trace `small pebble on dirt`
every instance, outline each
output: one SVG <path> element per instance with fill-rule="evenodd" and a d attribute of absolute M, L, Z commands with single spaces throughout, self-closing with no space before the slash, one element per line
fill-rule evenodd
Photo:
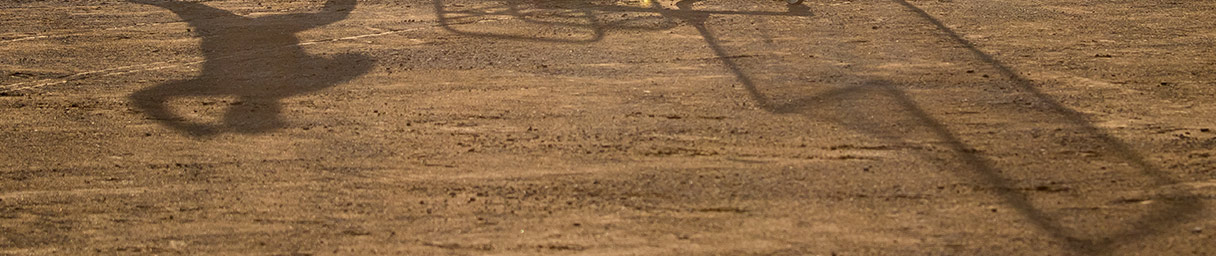
<path fill-rule="evenodd" d="M 1202 132 L 1211 132 L 1211 129 L 1209 128 L 1203 128 L 1199 130 Z"/>

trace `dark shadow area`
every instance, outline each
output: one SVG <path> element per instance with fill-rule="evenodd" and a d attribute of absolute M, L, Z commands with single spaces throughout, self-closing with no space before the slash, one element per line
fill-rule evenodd
<path fill-rule="evenodd" d="M 587 43 L 601 41 L 605 34 L 607 24 L 602 24 L 591 10 L 575 7 L 586 4 L 579 2 L 550 3 L 546 5 L 530 6 L 540 8 L 531 8 L 524 2 L 516 0 L 509 0 L 504 2 L 504 6 L 495 6 L 479 8 L 465 8 L 453 10 L 444 4 L 442 0 L 434 0 L 433 4 L 437 14 L 437 21 L 442 28 L 450 32 L 467 36 L 514 40 L 521 40 L 564 43 Z M 548 38 L 531 35 L 516 35 L 501 33 L 466 31 L 459 29 L 456 25 L 476 23 L 482 21 L 488 17 L 505 15 L 531 24 L 590 30 L 591 34 L 589 38 L 583 39 L 557 38 Z M 538 17 L 547 16 L 555 20 L 546 20 Z"/>
<path fill-rule="evenodd" d="M 961 176 L 977 177 L 978 181 L 991 187 L 989 192 L 1000 197 L 1003 201 L 1036 226 L 1078 254 L 1101 255 L 1112 253 L 1118 245 L 1134 243 L 1147 237 L 1173 229 L 1197 216 L 1203 207 L 1196 196 L 1186 191 L 1162 191 L 1155 198 L 1159 203 L 1153 205 L 1149 212 L 1129 221 L 1131 227 L 1104 237 L 1087 237 L 1077 234 L 1033 204 L 1028 191 L 1016 189 L 1015 181 L 1004 176 L 998 165 L 963 140 L 943 122 L 922 108 L 894 83 L 878 78 L 865 78 L 857 85 L 791 101 L 784 104 L 774 104 L 759 90 L 748 74 L 728 58 L 722 58 L 724 63 L 764 109 L 776 113 L 808 113 L 835 99 L 864 94 L 876 95 L 892 102 L 919 124 L 927 129 L 947 146 L 954 159 L 968 172 L 959 172 Z M 1069 123 L 1094 142 L 1101 144 L 1102 152 L 1122 160 L 1153 182 L 1147 186 L 1162 187 L 1179 183 L 1120 140 L 1102 131 L 1080 113 L 1061 104 L 1036 88 L 1033 82 L 981 50 L 923 10 L 903 0 L 892 0 L 930 24 L 951 42 L 960 46 L 979 60 L 990 65 L 1015 86 L 1014 90 L 1032 95 L 1032 101 L 1042 106 L 1025 107 L 1027 112 L 1041 112 L 1056 117 L 1051 120 Z M 856 130 L 898 143 L 908 143 L 895 131 L 880 131 L 874 120 L 837 121 Z M 718 56 L 727 56 L 712 36 L 704 28 L 698 27 Z"/>
<path fill-rule="evenodd" d="M 679 25 L 674 16 L 700 15 L 801 16 L 810 16 L 809 8 L 803 5 L 790 5 L 790 12 L 734 11 L 702 11 L 665 9 L 653 1 L 649 7 L 638 7 L 594 4 L 587 1 L 552 1 L 548 2 L 520 0 L 507 0 L 500 6 L 452 9 L 441 0 L 433 0 L 439 26 L 452 33 L 466 36 L 499 39 L 562 43 L 592 43 L 601 41 L 608 31 L 627 31 L 631 30 L 652 31 L 671 29 Z M 515 35 L 499 33 L 468 31 L 455 27 L 459 25 L 470 24 L 489 19 L 495 16 L 505 16 L 534 25 L 558 27 L 570 29 L 582 29 L 591 33 L 586 39 L 552 38 L 535 35 Z M 610 13 L 615 14 L 652 14 L 651 16 L 629 17 L 606 17 L 596 16 Z"/>
<path fill-rule="evenodd" d="M 923 129 L 944 146 L 949 163 L 957 176 L 968 178 L 981 185 L 1043 232 L 1075 253 L 1095 255 L 1108 254 L 1123 244 L 1132 244 L 1174 228 L 1198 216 L 1203 206 L 1196 196 L 1186 191 L 1161 191 L 1152 197 L 1156 202 L 1138 217 L 1125 219 L 1113 224 L 1125 224 L 1130 227 L 1100 235 L 1086 235 L 1069 228 L 1065 220 L 1059 220 L 1034 203 L 1031 192 L 1017 187 L 1020 181 L 1007 176 L 991 156 L 977 150 L 943 119 L 937 117 L 920 105 L 897 83 L 882 78 L 859 76 L 851 86 L 779 103 L 764 94 L 748 72 L 728 54 L 717 37 L 705 24 L 711 15 L 810 16 L 809 8 L 803 5 L 790 5 L 788 11 L 783 13 L 735 11 L 697 11 L 692 5 L 703 0 L 681 0 L 676 5 L 676 10 L 662 8 L 656 5 L 649 8 L 584 4 L 566 7 L 591 18 L 595 12 L 623 12 L 656 13 L 667 19 L 684 22 L 696 29 L 723 65 L 744 87 L 752 99 L 766 111 L 782 114 L 804 114 L 817 119 L 815 111 L 832 102 L 839 103 L 842 98 L 879 97 L 903 115 L 899 117 L 867 117 L 856 115 L 830 121 L 893 143 L 914 143 L 908 135 L 894 130 L 885 130 L 879 123 L 888 121 L 868 119 L 873 118 L 902 119 Z M 1077 131 L 1077 135 L 1062 135 L 1091 144 L 1109 159 L 1117 159 L 1151 182 L 1141 187 L 1158 188 L 1179 183 L 1124 142 L 1105 132 L 1080 113 L 1061 104 L 1036 88 L 1034 83 L 984 52 L 923 10 L 903 0 L 890 0 L 925 22 L 947 39 L 943 49 L 957 46 L 977 59 L 999 72 L 998 76 L 1008 79 L 1013 91 L 1029 96 L 1028 100 L 1038 104 L 1018 107 L 1022 111 L 1035 113 L 1019 117 L 1026 119 L 1045 118 L 1037 122 L 1054 122 Z M 450 32 L 463 35 L 489 38 L 551 42 L 586 43 L 599 41 L 608 24 L 589 22 L 597 34 L 590 40 L 563 41 L 462 31 L 451 27 L 440 0 L 435 0 L 435 5 L 442 26 Z M 1000 90 L 981 90 L 996 97 L 1015 97 L 1001 85 L 979 83 L 979 87 L 1001 87 Z M 519 10 L 506 10 L 496 15 L 515 15 Z M 462 15 L 478 15 L 491 13 L 491 11 L 465 13 Z M 1040 161 L 1022 156 L 1020 160 L 1029 162 Z M 1006 150 L 1015 151 L 1019 149 L 1011 146 Z M 1048 171 L 1073 171 L 1069 170 L 1043 170 Z"/>
<path fill-rule="evenodd" d="M 1027 195 L 1019 191 L 1009 191 L 1010 181 L 999 174 L 985 158 L 975 154 L 968 154 L 965 145 L 931 117 L 920 110 L 917 116 L 949 142 L 966 162 L 971 166 L 989 183 L 1000 189 L 997 193 L 1037 225 L 1054 236 L 1067 242 L 1075 251 L 1092 254 L 1108 254 L 1118 245 L 1135 242 L 1144 238 L 1173 228 L 1194 218 L 1203 209 L 1202 202 L 1194 195 L 1186 191 L 1165 191 L 1166 195 L 1160 197 L 1162 204 L 1155 204 L 1149 213 L 1131 221 L 1131 228 L 1107 237 L 1087 239 L 1073 236 L 1058 223 L 1045 218 L 1043 212 L 1028 203 Z M 891 0 L 930 23 L 952 42 L 962 46 L 975 57 L 999 71 L 1002 76 L 1010 80 L 1020 91 L 1030 93 L 1048 111 L 1056 115 L 1080 128 L 1082 132 L 1104 145 L 1103 150 L 1121 159 L 1154 182 L 1148 185 L 1162 186 L 1180 183 L 1173 179 L 1158 167 L 1148 161 L 1124 142 L 1101 130 L 1080 113 L 1065 106 L 1036 88 L 1032 81 L 1015 72 L 1008 66 L 979 49 L 972 43 L 923 10 L 904 0 Z M 901 105 L 907 106 L 916 111 L 912 101 L 900 101 Z"/>
<path fill-rule="evenodd" d="M 1150 235 L 1174 228 L 1197 215 L 1202 207 L 1197 198 L 1183 191 L 1165 191 L 1165 195 L 1153 197 L 1160 202 L 1147 214 L 1131 222 L 1133 227 L 1111 236 L 1103 237 L 1085 237 L 1076 234 L 1034 204 L 1028 191 L 1018 188 L 1017 182 L 1003 175 L 1000 166 L 963 140 L 943 122 L 918 105 L 912 98 L 890 81 L 875 78 L 847 88 L 834 90 L 810 97 L 801 98 L 788 104 L 765 107 L 774 113 L 793 113 L 813 115 L 816 109 L 832 108 L 827 103 L 849 98 L 855 98 L 868 96 L 891 102 L 899 107 L 899 112 L 910 116 L 912 120 L 927 129 L 946 146 L 955 164 L 963 168 L 953 170 L 963 177 L 972 177 L 987 187 L 989 193 L 997 196 L 1006 204 L 1054 239 L 1063 242 L 1073 252 L 1088 255 L 1104 255 L 1110 253 L 1117 245 L 1131 243 Z M 1164 176 L 1160 169 L 1146 162 L 1143 158 L 1120 141 L 1102 132 L 1083 119 L 1070 119 L 1080 125 L 1092 136 L 1109 145 L 1108 152 L 1130 163 L 1160 186 L 1179 183 Z M 868 120 L 863 114 L 835 122 L 895 144 L 915 144 L 896 131 L 882 130 L 881 120 Z M 925 158 L 934 158 L 926 154 L 921 154 Z M 1052 109 L 1058 111 L 1072 111 L 1065 109 Z M 1046 102 L 1050 99 L 1040 98 Z"/>
<path fill-rule="evenodd" d="M 196 136 L 207 136 L 223 133 L 263 133 L 281 128 L 285 125 L 280 116 L 282 99 L 331 87 L 362 75 L 371 69 L 374 61 L 364 55 L 342 54 L 331 57 L 311 56 L 304 52 L 295 33 L 344 20 L 356 6 L 356 0 L 328 0 L 320 13 L 287 14 L 250 18 L 195 2 L 140 0 L 127 0 L 131 2 L 161 7 L 171 11 L 187 22 L 201 39 L 201 49 L 205 59 L 201 68 L 201 74 L 194 79 L 169 82 L 135 92 L 130 97 L 135 106 L 151 117 L 174 129 Z M 236 96 L 236 101 L 227 103 L 229 107 L 217 125 L 191 121 L 171 111 L 169 101 L 177 97 Z"/>

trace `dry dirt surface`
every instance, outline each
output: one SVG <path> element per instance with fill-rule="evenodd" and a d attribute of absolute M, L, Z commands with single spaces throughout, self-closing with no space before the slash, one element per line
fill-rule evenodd
<path fill-rule="evenodd" d="M 0 255 L 128 254 L 393 255 L 1216 255 L 1216 1 L 1086 0 L 810 0 L 798 5 L 766 0 L 619 1 L 615 0 L 218 0 L 214 1 L 118 0 L 2 0 L 0 8 Z"/>

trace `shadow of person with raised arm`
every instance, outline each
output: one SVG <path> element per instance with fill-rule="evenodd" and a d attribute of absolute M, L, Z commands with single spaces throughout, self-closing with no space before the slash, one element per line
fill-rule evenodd
<path fill-rule="evenodd" d="M 332 57 L 320 57 L 307 54 L 302 48 L 296 33 L 339 21 L 345 19 L 355 7 L 356 0 L 328 0 L 320 12 L 276 15 L 250 18 L 195 2 L 147 0 L 127 0 L 133 2 L 168 9 L 189 23 L 201 40 L 201 48 L 205 59 L 199 76 L 189 80 L 172 81 L 135 92 L 129 97 L 136 107 L 154 119 L 168 126 L 195 136 L 208 136 L 227 132 L 240 133 L 263 133 L 284 127 L 284 122 L 279 116 L 281 110 L 280 99 L 324 89 L 352 79 L 370 70 L 373 61 L 366 56 L 353 54 L 342 54 Z M 218 96 L 236 96 L 236 100 L 218 123 L 203 123 L 189 120 L 172 112 L 168 103 L 172 98 Z"/>

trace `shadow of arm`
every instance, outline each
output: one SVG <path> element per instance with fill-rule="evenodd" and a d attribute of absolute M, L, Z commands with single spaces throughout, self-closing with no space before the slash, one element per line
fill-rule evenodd
<path fill-rule="evenodd" d="M 300 31 L 305 30 L 337 22 L 346 19 L 355 8 L 356 4 L 356 0 L 328 0 L 320 12 L 312 13 L 305 13 L 278 15 L 261 18 L 267 21 L 275 23 L 283 22 L 296 25 L 295 30 Z"/>
<path fill-rule="evenodd" d="M 156 0 L 127 0 L 128 2 L 156 6 L 169 10 L 188 22 L 195 20 L 213 18 L 242 18 L 242 16 L 197 2 L 170 1 Z"/>

